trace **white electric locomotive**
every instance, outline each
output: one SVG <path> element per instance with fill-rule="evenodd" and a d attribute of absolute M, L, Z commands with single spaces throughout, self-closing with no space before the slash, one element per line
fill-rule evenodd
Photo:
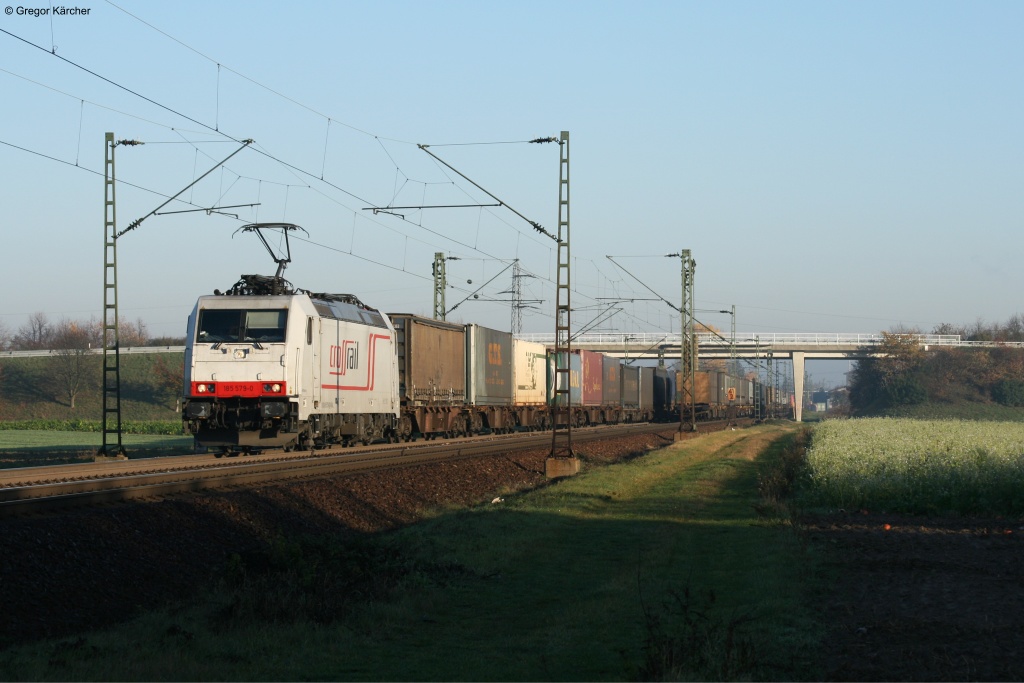
<path fill-rule="evenodd" d="M 393 438 L 400 409 L 395 330 L 387 316 L 347 294 L 317 294 L 291 288 L 283 278 L 246 275 L 227 293 L 200 297 L 188 321 L 185 368 L 183 420 L 198 444 L 224 453 L 257 452 L 265 448 L 309 448 L 330 443 L 348 444 Z"/>

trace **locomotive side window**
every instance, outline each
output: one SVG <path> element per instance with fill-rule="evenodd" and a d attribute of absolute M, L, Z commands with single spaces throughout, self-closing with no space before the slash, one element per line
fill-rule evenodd
<path fill-rule="evenodd" d="M 200 343 L 277 342 L 283 342 L 285 338 L 285 329 L 287 318 L 287 310 L 253 310 L 249 311 L 238 309 L 205 309 L 200 311 L 197 339 Z"/>

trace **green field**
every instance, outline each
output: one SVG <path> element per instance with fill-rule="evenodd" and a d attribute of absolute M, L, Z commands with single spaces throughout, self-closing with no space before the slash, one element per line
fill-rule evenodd
<path fill-rule="evenodd" d="M 867 419 L 825 421 L 815 428 L 812 447 L 807 451 L 807 469 L 801 497 L 805 504 L 830 508 L 883 510 L 918 513 L 1007 514 L 1024 514 L 1024 423 L 1012 422 L 871 418 Z"/>

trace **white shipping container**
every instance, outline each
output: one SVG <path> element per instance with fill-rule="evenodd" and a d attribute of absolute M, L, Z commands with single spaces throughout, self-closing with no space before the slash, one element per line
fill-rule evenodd
<path fill-rule="evenodd" d="M 546 360 L 547 352 L 544 344 L 514 339 L 513 345 L 514 394 L 513 399 L 514 405 L 544 405 L 546 401 L 546 379 L 547 371 Z"/>

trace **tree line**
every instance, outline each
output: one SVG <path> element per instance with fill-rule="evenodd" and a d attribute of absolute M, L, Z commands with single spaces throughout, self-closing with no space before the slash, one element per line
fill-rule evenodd
<path fill-rule="evenodd" d="M 966 341 L 1005 342 L 1024 342 L 1024 315 L 1019 313 L 1012 316 L 1004 323 L 988 323 L 980 319 L 970 325 L 960 325 L 945 323 L 936 326 L 933 330 L 932 334 L 949 335 L 958 335 Z"/>
<path fill-rule="evenodd" d="M 103 348 L 103 323 L 93 318 L 85 321 L 62 318 L 53 323 L 43 311 L 32 314 L 24 324 L 12 331 L 0 321 L 0 351 L 65 350 L 84 350 Z M 151 337 L 144 322 L 139 319 L 134 322 L 119 320 L 118 329 L 119 344 L 122 348 L 145 346 L 182 346 L 185 342 L 184 337 Z"/>
<path fill-rule="evenodd" d="M 920 331 L 902 329 L 895 332 L 883 332 L 883 342 L 874 349 L 879 356 L 869 360 L 858 361 L 850 377 L 850 403 L 854 414 L 871 414 L 897 407 L 926 403 L 992 403 L 1013 407 L 1024 407 L 1024 350 L 1011 347 L 979 348 L 939 348 L 926 352 L 913 336 Z M 987 324 L 980 321 L 971 326 L 939 325 L 933 330 L 933 334 L 958 334 L 963 340 L 1001 343 L 1024 342 L 1024 318 L 1017 313 L 1004 324 Z"/>
<path fill-rule="evenodd" d="M 21 351 L 50 350 L 51 355 L 38 390 L 74 409 L 81 393 L 98 389 L 101 383 L 102 359 L 91 350 L 103 348 L 103 324 L 95 319 L 84 321 L 62 318 L 52 323 L 45 313 L 38 312 L 31 315 L 23 326 L 12 332 L 0 322 L 0 351 Z M 145 346 L 184 346 L 185 337 L 151 337 L 145 324 L 141 319 L 134 322 L 118 321 L 118 340 L 121 348 Z M 172 367 L 164 358 L 157 358 L 154 363 L 152 381 L 158 392 L 165 397 L 180 394 L 182 371 L 181 367 Z M 2 396 L 6 378 L 4 368 L 0 365 L 0 396 Z"/>

